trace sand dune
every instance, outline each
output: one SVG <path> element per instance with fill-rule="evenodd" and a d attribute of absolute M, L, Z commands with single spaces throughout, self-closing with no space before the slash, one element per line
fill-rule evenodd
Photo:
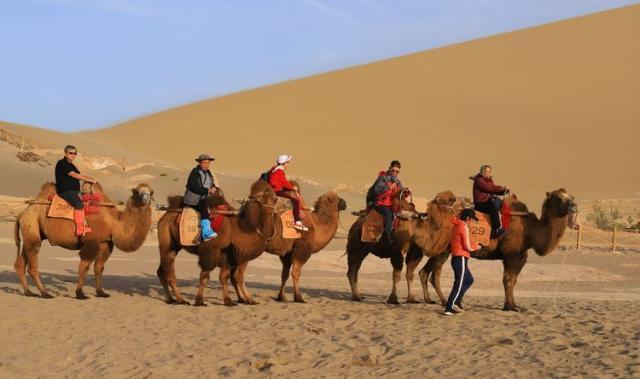
<path fill-rule="evenodd" d="M 640 176 L 630 174 L 639 166 L 640 114 L 640 76 L 636 73 L 640 63 L 640 5 L 627 7 L 532 28 L 217 98 L 149 115 L 114 127 L 80 134 L 180 165 L 189 165 L 194 152 L 209 151 L 219 158 L 217 164 L 223 171 L 254 175 L 269 165 L 277 152 L 288 151 L 296 157 L 292 172 L 330 185 L 335 183 L 368 184 L 374 175 L 394 157 L 404 162 L 403 178 L 421 194 L 431 194 L 448 187 L 458 193 L 469 193 L 468 175 L 474 173 L 482 162 L 493 162 L 498 180 L 509 185 L 526 201 L 535 201 L 535 209 L 545 191 L 564 185 L 580 198 L 626 197 L 639 190 Z"/>

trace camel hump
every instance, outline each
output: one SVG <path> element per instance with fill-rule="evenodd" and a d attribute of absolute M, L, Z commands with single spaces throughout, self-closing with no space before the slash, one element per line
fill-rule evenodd
<path fill-rule="evenodd" d="M 36 195 L 36 199 L 39 200 L 43 200 L 48 201 L 55 193 L 56 195 L 56 187 L 55 183 L 49 182 L 47 182 L 41 186 L 39 193 Z"/>
<path fill-rule="evenodd" d="M 183 207 L 183 196 L 179 195 L 171 195 L 167 197 L 168 208 L 173 209 L 178 209 Z"/>

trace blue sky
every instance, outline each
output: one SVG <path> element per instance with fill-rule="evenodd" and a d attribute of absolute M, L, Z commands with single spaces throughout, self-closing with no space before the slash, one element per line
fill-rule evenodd
<path fill-rule="evenodd" d="M 103 127 L 122 121 L 182 104 L 289 79 L 306 76 L 476 38 L 636 3 L 622 0 L 245 0 L 212 1 L 194 0 L 0 0 L 0 120 L 9 121 L 66 131 Z"/>

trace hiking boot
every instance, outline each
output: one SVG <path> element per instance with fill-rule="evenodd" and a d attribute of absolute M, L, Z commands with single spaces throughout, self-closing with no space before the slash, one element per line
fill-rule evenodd
<path fill-rule="evenodd" d="M 309 228 L 304 225 L 301 221 L 296 221 L 293 226 L 294 229 L 301 231 L 309 231 Z"/>
<path fill-rule="evenodd" d="M 451 306 L 452 310 L 456 313 L 463 313 L 465 309 L 460 306 L 454 304 L 454 305 Z"/>

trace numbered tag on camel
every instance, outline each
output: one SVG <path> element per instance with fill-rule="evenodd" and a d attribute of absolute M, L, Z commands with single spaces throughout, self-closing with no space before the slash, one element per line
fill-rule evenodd
<path fill-rule="evenodd" d="M 471 242 L 481 244 L 485 246 L 489 244 L 491 231 L 491 227 L 489 215 L 476 211 L 475 213 L 479 221 L 471 220 L 471 218 L 468 222 Z"/>
<path fill-rule="evenodd" d="M 62 198 L 55 194 L 54 194 L 48 211 L 47 216 L 53 218 L 61 218 L 65 219 L 74 220 L 74 208 Z"/>
<path fill-rule="evenodd" d="M 361 238 L 361 242 L 377 242 L 379 238 L 382 234 L 384 225 L 384 220 L 381 214 L 373 209 L 368 212 L 368 213 L 362 227 Z"/>
<path fill-rule="evenodd" d="M 280 215 L 283 227 L 282 237 L 286 239 L 296 239 L 301 238 L 301 232 L 296 229 L 293 226 L 295 222 L 292 211 L 288 210 Z"/>
<path fill-rule="evenodd" d="M 180 241 L 182 246 L 194 246 L 199 245 L 200 241 L 200 218 L 198 213 L 194 209 L 189 207 L 185 207 L 182 211 L 179 225 L 180 237 Z"/>

